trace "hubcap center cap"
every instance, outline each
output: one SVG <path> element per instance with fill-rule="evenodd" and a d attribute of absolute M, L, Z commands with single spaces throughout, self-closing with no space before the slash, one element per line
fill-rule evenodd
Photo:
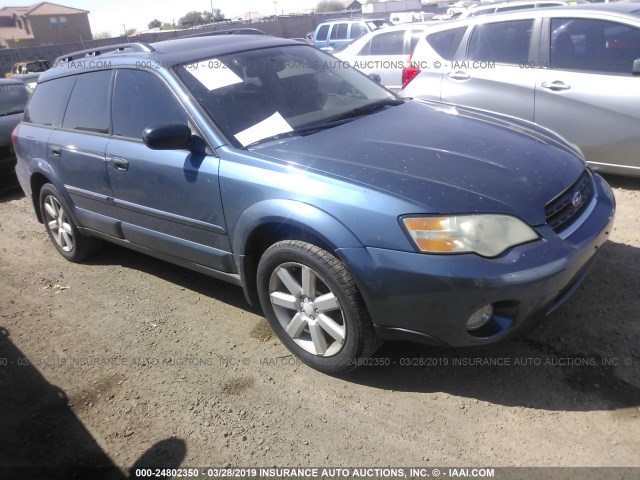
<path fill-rule="evenodd" d="M 305 300 L 302 305 L 303 310 L 306 315 L 310 316 L 314 315 L 315 311 L 314 306 L 312 302 L 308 300 Z"/>

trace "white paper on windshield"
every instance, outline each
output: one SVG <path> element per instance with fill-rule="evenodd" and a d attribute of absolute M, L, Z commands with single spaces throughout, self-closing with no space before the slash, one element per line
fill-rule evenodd
<path fill-rule="evenodd" d="M 224 64 L 216 59 L 212 59 L 192 64 L 186 66 L 186 71 L 194 77 L 210 91 L 216 90 L 233 84 L 242 83 L 243 80 Z"/>
<path fill-rule="evenodd" d="M 235 135 L 235 138 L 244 146 L 251 144 L 262 139 L 283 133 L 291 132 L 293 130 L 278 111 L 271 116 L 247 129 L 240 132 Z"/>

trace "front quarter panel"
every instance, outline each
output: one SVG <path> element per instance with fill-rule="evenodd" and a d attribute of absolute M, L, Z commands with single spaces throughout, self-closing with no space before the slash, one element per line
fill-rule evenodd
<path fill-rule="evenodd" d="M 242 256 L 249 233 L 261 224 L 282 222 L 302 228 L 335 249 L 368 246 L 413 251 L 412 247 L 398 223 L 398 215 L 423 211 L 425 208 L 359 184 L 309 171 L 296 164 L 264 159 L 257 155 L 228 147 L 217 150 L 221 158 L 220 173 L 221 191 L 225 214 L 234 254 Z"/>

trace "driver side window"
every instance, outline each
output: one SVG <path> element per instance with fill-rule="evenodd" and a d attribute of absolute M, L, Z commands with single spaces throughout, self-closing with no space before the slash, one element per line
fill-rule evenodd
<path fill-rule="evenodd" d="M 136 139 L 141 139 L 143 130 L 149 126 L 161 123 L 179 123 L 188 124 L 188 117 L 184 109 L 173 94 L 160 78 L 148 72 L 130 69 L 122 69 L 117 71 L 114 89 L 112 109 L 114 135 Z"/>

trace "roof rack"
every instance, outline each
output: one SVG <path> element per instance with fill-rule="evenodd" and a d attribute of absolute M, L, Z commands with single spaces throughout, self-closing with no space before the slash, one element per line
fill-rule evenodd
<path fill-rule="evenodd" d="M 253 28 L 239 28 L 235 29 L 228 29 L 209 32 L 200 33 L 179 38 L 185 38 L 204 37 L 209 36 L 232 35 L 263 35 L 267 36 L 268 34 L 260 30 Z"/>
<path fill-rule="evenodd" d="M 110 45 L 104 47 L 87 49 L 67 54 L 59 57 L 55 60 L 54 65 L 63 62 L 68 62 L 79 59 L 97 56 L 108 53 L 119 53 L 127 51 L 142 52 L 151 52 L 155 50 L 154 48 L 147 44 L 143 43 L 126 43 L 122 44 Z"/>

